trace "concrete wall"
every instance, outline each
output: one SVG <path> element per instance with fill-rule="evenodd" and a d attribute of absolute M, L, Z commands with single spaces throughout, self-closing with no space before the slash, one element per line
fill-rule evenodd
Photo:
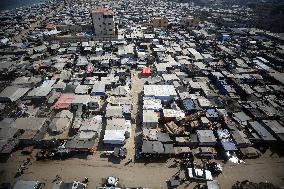
<path fill-rule="evenodd" d="M 97 36 L 106 35 L 113 35 L 115 34 L 115 30 L 114 17 L 113 15 L 104 15 L 103 12 L 92 11 L 92 19 L 95 32 L 96 37 Z"/>

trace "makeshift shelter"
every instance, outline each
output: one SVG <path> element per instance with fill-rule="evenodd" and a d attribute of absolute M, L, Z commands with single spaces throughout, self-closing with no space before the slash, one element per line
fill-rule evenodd
<path fill-rule="evenodd" d="M 105 87 L 106 89 L 106 84 L 102 82 L 98 82 L 94 84 L 91 92 L 91 96 L 106 96 L 106 91 Z"/>
<path fill-rule="evenodd" d="M 38 181 L 30 181 L 18 180 L 15 184 L 13 188 L 14 189 L 24 189 L 39 188 L 40 186 L 40 182 Z"/>
<path fill-rule="evenodd" d="M 71 150 L 69 151 L 86 152 L 91 152 L 95 150 L 97 141 L 95 140 L 97 139 L 89 139 L 83 140 L 79 140 L 75 138 L 74 139 L 67 141 L 65 145 L 65 148 Z"/>
<path fill-rule="evenodd" d="M 147 97 L 153 97 L 157 99 L 159 99 L 164 102 L 168 102 L 174 99 L 177 95 L 175 88 L 173 85 L 144 85 L 144 96 Z"/>
<path fill-rule="evenodd" d="M 59 133 L 63 133 L 66 129 L 70 127 L 71 123 L 71 120 L 68 118 L 54 118 L 49 125 L 49 128 L 51 132 L 55 134 Z"/>
<path fill-rule="evenodd" d="M 104 140 L 103 138 L 103 140 L 104 144 L 119 145 L 124 144 L 125 138 L 125 131 L 121 130 L 105 130 Z"/>
<path fill-rule="evenodd" d="M 157 113 L 154 112 L 154 110 L 143 110 L 143 127 L 150 128 L 154 128 L 156 127 L 158 123 L 158 118 L 159 120 Z"/>
<path fill-rule="evenodd" d="M 56 109 L 65 109 L 70 108 L 70 106 L 75 96 L 74 94 L 61 94 L 58 100 L 54 105 L 53 108 Z"/>
<path fill-rule="evenodd" d="M 19 99 L 27 93 L 30 89 L 31 88 L 20 88 L 17 86 L 9 86 L 5 88 L 0 94 L 0 102 L 13 102 Z"/>
<path fill-rule="evenodd" d="M 198 137 L 199 145 L 202 146 L 212 146 L 216 145 L 217 142 L 213 132 L 212 130 L 197 130 L 196 132 Z"/>
<path fill-rule="evenodd" d="M 151 76 L 152 72 L 151 68 L 146 67 L 145 66 L 141 72 L 141 76 L 143 77 L 147 77 Z"/>
<path fill-rule="evenodd" d="M 188 168 L 188 177 L 191 179 L 201 180 L 208 181 L 213 180 L 213 178 L 211 172 L 207 170 L 199 169 L 192 168 Z"/>

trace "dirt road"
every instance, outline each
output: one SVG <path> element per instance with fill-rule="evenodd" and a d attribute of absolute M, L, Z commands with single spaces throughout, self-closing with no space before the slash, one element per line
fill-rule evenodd
<path fill-rule="evenodd" d="M 131 114 L 132 120 L 135 120 L 137 119 L 138 101 L 138 97 L 139 93 L 143 90 L 144 82 L 143 80 L 138 78 L 138 72 L 134 70 L 131 73 L 132 86 L 131 91 L 131 101 L 132 105 Z M 137 132 L 137 122 L 135 121 L 135 123 L 132 123 L 131 136 L 127 141 L 125 145 L 128 151 L 128 157 L 126 158 L 130 158 L 134 159 L 135 151 L 135 140 Z"/>
<path fill-rule="evenodd" d="M 124 165 L 124 162 L 117 164 L 112 163 L 106 158 L 100 158 L 98 154 L 94 154 L 86 159 L 75 158 L 62 161 L 32 161 L 32 163 L 20 178 L 27 180 L 39 180 L 46 183 L 45 189 L 50 189 L 52 186 L 52 182 L 57 174 L 61 176 L 64 181 L 68 181 L 77 180 L 82 181 L 84 177 L 88 177 L 90 181 L 89 188 L 94 188 L 102 183 L 102 179 L 112 175 L 120 178 L 120 182 L 122 185 L 134 187 L 140 186 L 158 189 L 168 188 L 167 187 L 166 181 L 178 171 L 178 169 L 173 162 L 173 159 L 169 159 L 167 162 L 161 163 L 150 163 L 146 164 L 142 163 L 132 163 L 128 165 Z M 228 163 L 223 165 L 224 172 L 216 178 L 219 182 L 222 189 L 227 189 L 231 188 L 232 184 L 239 180 L 248 180 L 256 182 L 263 182 L 268 181 L 273 183 L 278 186 L 284 186 L 284 159 L 276 156 L 271 158 L 267 152 L 263 157 L 246 161 L 246 164 L 239 164 L 239 165 Z M 0 163 L 0 182 L 14 182 L 14 176 L 20 164 L 27 156 L 22 155 L 16 151 L 6 164 Z M 187 182 L 178 188 L 193 188 L 197 184 Z M 5 172 L 2 171 L 4 168 Z"/>

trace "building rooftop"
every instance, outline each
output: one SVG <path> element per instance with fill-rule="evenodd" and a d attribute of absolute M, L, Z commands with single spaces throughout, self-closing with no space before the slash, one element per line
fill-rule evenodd
<path fill-rule="evenodd" d="M 114 15 L 114 13 L 111 9 L 104 7 L 96 7 L 94 11 L 93 9 L 93 12 L 98 13 L 103 13 L 103 15 Z"/>

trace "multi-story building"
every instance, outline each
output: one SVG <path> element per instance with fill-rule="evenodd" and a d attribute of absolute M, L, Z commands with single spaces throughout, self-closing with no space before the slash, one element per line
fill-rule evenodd
<path fill-rule="evenodd" d="M 91 13 L 94 30 L 96 36 L 114 36 L 116 33 L 115 25 L 114 20 L 114 12 L 110 9 L 102 7 L 98 7 L 93 11 Z"/>
<path fill-rule="evenodd" d="M 196 18 L 192 16 L 186 16 L 188 17 L 183 17 L 181 20 L 181 26 L 185 28 L 192 28 L 197 27 L 199 23 L 199 19 Z"/>
<path fill-rule="evenodd" d="M 168 20 L 166 17 L 153 17 L 151 21 L 153 29 L 154 28 L 165 28 L 169 25 Z"/>

